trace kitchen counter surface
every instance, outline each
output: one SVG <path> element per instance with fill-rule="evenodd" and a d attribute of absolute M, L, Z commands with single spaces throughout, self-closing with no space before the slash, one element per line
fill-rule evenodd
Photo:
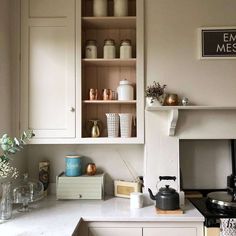
<path fill-rule="evenodd" d="M 71 235 L 82 218 L 85 221 L 108 221 L 155 222 L 177 222 L 181 221 L 196 222 L 203 222 L 204 218 L 196 209 L 192 204 L 188 202 L 183 209 L 185 213 L 181 215 L 157 215 L 155 211 L 154 205 L 146 206 L 140 209 L 130 209 L 129 203 L 129 199 L 115 198 L 110 198 L 104 201 L 100 200 L 56 200 L 55 196 L 49 196 L 43 200 L 31 205 L 32 210 L 27 213 L 20 213 L 14 210 L 12 219 L 0 222 L 0 235 L 12 236 L 53 235 L 62 236 Z"/>

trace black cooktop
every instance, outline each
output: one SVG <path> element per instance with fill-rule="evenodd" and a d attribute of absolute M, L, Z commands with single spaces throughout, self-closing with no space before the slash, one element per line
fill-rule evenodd
<path fill-rule="evenodd" d="M 220 222 L 220 218 L 235 218 L 236 216 L 236 211 L 235 214 L 229 214 L 221 212 L 220 211 L 207 208 L 207 198 L 205 197 L 203 198 L 193 198 L 189 199 L 192 203 L 201 213 L 205 218 L 205 226 L 210 227 L 219 227 Z"/>

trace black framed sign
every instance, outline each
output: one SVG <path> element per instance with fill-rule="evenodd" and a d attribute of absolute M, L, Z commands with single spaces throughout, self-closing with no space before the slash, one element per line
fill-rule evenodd
<path fill-rule="evenodd" d="M 200 37 L 201 53 L 200 58 L 205 59 L 203 58 L 222 59 L 236 59 L 236 27 L 221 27 L 217 28 L 200 28 Z"/>

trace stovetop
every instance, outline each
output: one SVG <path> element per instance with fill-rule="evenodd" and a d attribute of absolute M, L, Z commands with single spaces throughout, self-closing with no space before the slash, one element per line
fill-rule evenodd
<path fill-rule="evenodd" d="M 192 203 L 201 213 L 205 218 L 205 220 L 204 225 L 207 227 L 219 227 L 220 222 L 220 218 L 234 218 L 236 217 L 236 213 L 232 215 L 233 214 L 231 214 L 220 212 L 216 210 L 208 209 L 207 206 L 206 202 L 207 198 L 205 197 L 201 198 L 195 198 L 189 199 Z"/>

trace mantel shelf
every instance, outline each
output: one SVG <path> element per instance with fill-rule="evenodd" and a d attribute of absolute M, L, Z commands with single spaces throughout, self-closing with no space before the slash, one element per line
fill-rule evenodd
<path fill-rule="evenodd" d="M 236 107 L 234 106 L 148 106 L 147 104 L 146 109 L 148 111 L 167 111 L 169 112 L 169 116 L 168 135 L 170 136 L 174 136 L 178 120 L 180 110 L 196 110 L 194 111 L 201 110 L 236 110 Z"/>
<path fill-rule="evenodd" d="M 236 110 L 236 107 L 234 106 L 146 106 L 146 110 L 149 111 L 156 111 L 171 110 L 175 109 L 176 110 Z"/>

